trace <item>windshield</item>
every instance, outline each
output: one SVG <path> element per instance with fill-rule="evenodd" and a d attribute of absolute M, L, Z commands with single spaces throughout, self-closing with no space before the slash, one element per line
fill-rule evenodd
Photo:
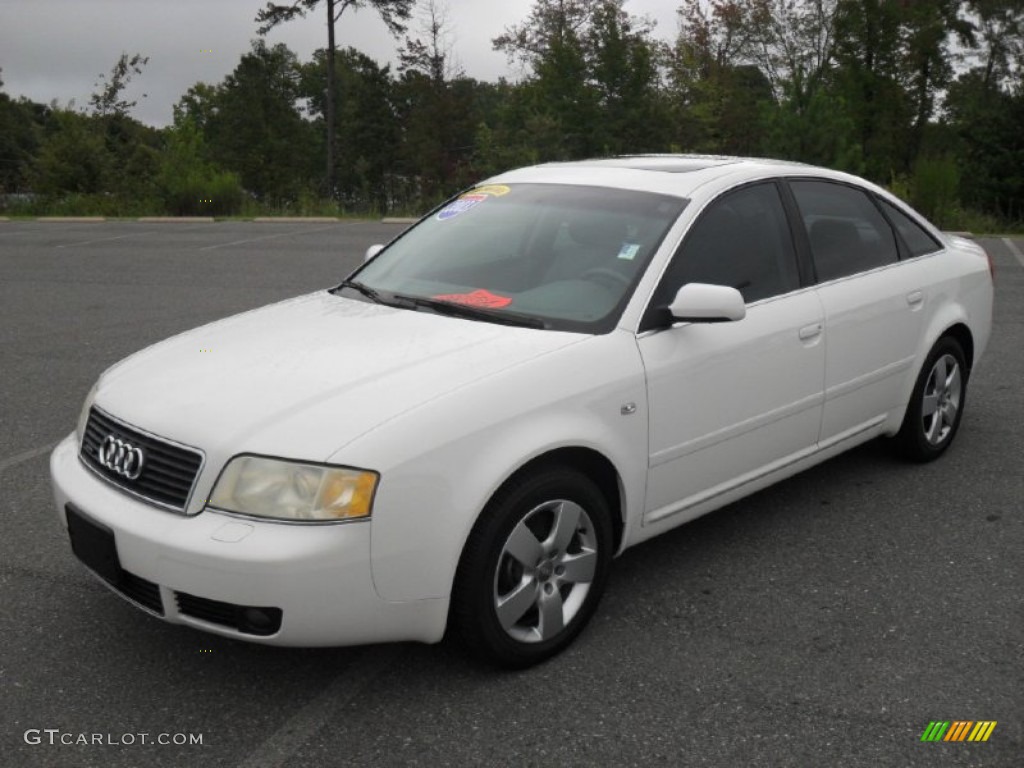
<path fill-rule="evenodd" d="M 573 185 L 517 184 L 481 186 L 454 198 L 395 241 L 349 279 L 362 295 L 402 306 L 459 314 L 475 319 L 595 333 L 609 331 L 615 324 L 648 262 L 686 203 L 686 199 L 637 191 Z"/>

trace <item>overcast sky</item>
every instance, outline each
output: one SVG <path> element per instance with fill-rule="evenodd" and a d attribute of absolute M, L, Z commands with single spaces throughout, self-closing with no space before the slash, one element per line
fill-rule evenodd
<path fill-rule="evenodd" d="M 132 115 L 156 127 L 170 124 L 173 104 L 197 81 L 217 84 L 232 71 L 256 34 L 255 16 L 266 0 L 0 0 L 0 75 L 5 93 L 47 103 L 55 99 L 64 107 L 73 99 L 77 108 L 86 107 L 101 73 L 107 74 L 122 52 L 142 54 L 150 59 L 141 76 L 137 76 L 127 95 L 139 102 Z M 504 55 L 493 51 L 490 42 L 508 26 L 523 21 L 528 14 L 533 0 L 446 0 L 454 39 L 454 55 L 469 76 L 492 81 L 503 75 L 515 79 L 521 74 L 510 68 Z M 397 43 L 370 10 L 343 15 L 338 28 L 338 47 L 352 45 L 382 64 L 394 61 Z M 283 25 L 268 35 L 269 43 L 286 43 L 305 62 L 314 50 L 326 46 L 326 23 L 319 8 L 315 15 Z M 657 22 L 656 35 L 665 39 L 675 36 L 677 0 L 628 0 L 626 7 L 632 14 L 649 16 Z"/>

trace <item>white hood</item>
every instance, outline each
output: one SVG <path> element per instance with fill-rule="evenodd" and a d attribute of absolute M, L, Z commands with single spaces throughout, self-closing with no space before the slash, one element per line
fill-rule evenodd
<path fill-rule="evenodd" d="M 139 352 L 111 368 L 101 378 L 95 403 L 112 415 L 147 431 L 203 449 L 213 459 L 229 453 L 252 452 L 320 461 L 378 425 L 437 397 L 585 338 L 581 335 L 504 326 L 378 305 L 335 296 L 322 291 L 222 320 L 177 336 Z"/>

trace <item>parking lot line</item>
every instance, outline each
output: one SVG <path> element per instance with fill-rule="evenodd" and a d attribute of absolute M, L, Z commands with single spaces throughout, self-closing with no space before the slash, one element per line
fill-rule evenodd
<path fill-rule="evenodd" d="M 338 718 L 340 712 L 366 690 L 371 683 L 398 660 L 402 653 L 402 646 L 370 646 L 354 660 L 350 669 L 356 670 L 351 675 L 344 672 L 337 677 L 318 695 L 309 701 L 239 763 L 240 768 L 278 768 L 284 765 L 323 727 Z"/>
<path fill-rule="evenodd" d="M 155 231 L 149 231 L 147 232 L 139 232 L 126 235 L 93 239 L 89 240 L 57 245 L 55 247 L 60 249 L 102 242 L 118 240 L 136 237 L 143 237 L 148 235 L 155 234 Z"/>
<path fill-rule="evenodd" d="M 1024 267 L 1024 254 L 1011 238 L 1008 237 L 1002 238 L 1003 242 L 1015 257 L 1022 267 Z"/>
<path fill-rule="evenodd" d="M 59 442 L 59 440 L 40 447 L 21 453 L 0 461 L 0 474 L 6 470 L 51 451 Z"/>
<path fill-rule="evenodd" d="M 226 243 L 207 246 L 197 249 L 200 251 L 207 251 L 215 249 L 248 243 L 291 236 L 300 233 L 305 234 L 333 229 L 344 224 L 340 223 L 334 225 L 312 229 L 300 229 L 292 230 L 288 232 L 247 239 Z"/>

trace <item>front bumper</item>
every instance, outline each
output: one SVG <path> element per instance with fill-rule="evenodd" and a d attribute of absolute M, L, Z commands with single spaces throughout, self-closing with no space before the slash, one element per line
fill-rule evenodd
<path fill-rule="evenodd" d="M 444 633 L 449 600 L 433 599 L 397 603 L 382 600 L 373 586 L 370 556 L 372 521 L 330 525 L 285 524 L 247 520 L 208 510 L 190 518 L 167 512 L 126 495 L 88 470 L 80 461 L 74 433 L 59 444 L 51 456 L 50 467 L 59 520 L 67 528 L 66 505 L 113 532 L 120 567 L 131 577 L 146 581 L 149 599 L 140 599 L 137 589 L 112 588 L 124 598 L 172 623 L 184 624 L 225 636 L 269 644 L 295 646 L 330 646 L 392 641 L 438 642 Z M 280 628 L 272 634 L 262 636 L 230 626 L 220 605 L 265 607 L 281 610 Z M 196 600 L 213 609 L 196 611 Z"/>

